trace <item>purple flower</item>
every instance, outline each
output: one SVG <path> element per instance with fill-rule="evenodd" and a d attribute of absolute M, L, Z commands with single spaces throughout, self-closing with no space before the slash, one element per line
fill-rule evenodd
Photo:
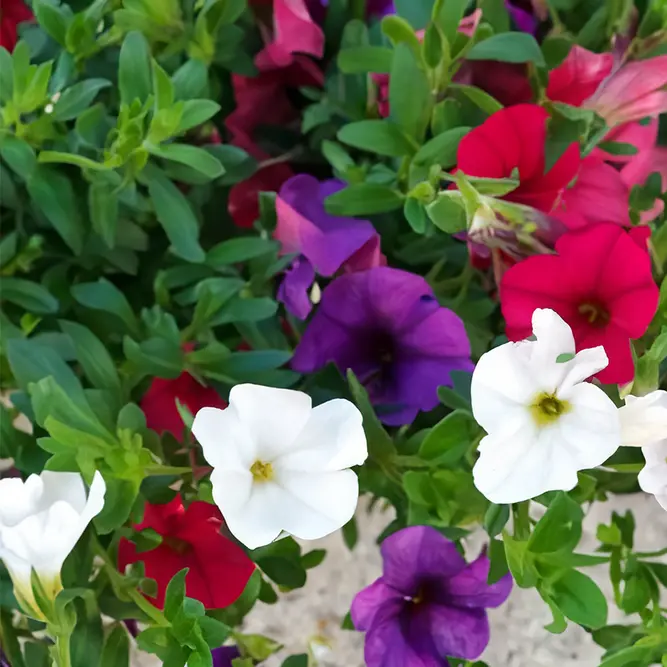
<path fill-rule="evenodd" d="M 329 278 L 342 269 L 349 270 L 360 270 L 379 265 L 383 260 L 380 250 L 379 236 L 370 221 L 329 215 L 324 208 L 324 199 L 345 187 L 343 181 L 331 180 L 320 182 L 310 175 L 296 175 L 284 183 L 276 200 L 277 225 L 274 236 L 282 245 L 283 253 L 298 253 L 298 257 L 287 271 L 278 291 L 277 299 L 284 304 L 289 312 L 301 319 L 305 319 L 313 306 L 307 293 L 317 274 Z"/>
<path fill-rule="evenodd" d="M 386 267 L 377 267 L 366 271 L 341 275 L 324 289 L 319 307 L 305 331 L 292 360 L 292 367 L 298 372 L 313 373 L 333 361 L 342 372 L 350 368 L 365 386 L 373 403 L 383 407 L 379 416 L 386 424 L 397 425 L 412 423 L 419 410 L 429 411 L 438 404 L 437 387 L 451 384 L 451 371 L 456 370 L 472 370 L 470 347 L 463 323 L 455 313 L 439 305 L 430 287 L 422 277 L 403 271 Z"/>
<path fill-rule="evenodd" d="M 365 631 L 365 660 L 368 667 L 444 667 L 448 665 L 447 656 L 473 660 L 480 656 L 488 643 L 490 632 L 486 609 L 498 606 L 505 602 L 511 590 L 512 580 L 509 574 L 493 585 L 488 585 L 489 559 L 483 554 L 468 565 L 452 543 L 430 526 L 412 526 L 393 534 L 382 543 L 383 575 L 371 585 L 357 594 L 352 604 L 351 614 L 356 630 Z"/>
<path fill-rule="evenodd" d="M 535 34 L 538 25 L 538 21 L 533 14 L 532 5 L 530 2 L 527 3 L 520 0 L 504 0 L 509 14 L 513 22 L 520 31 Z M 520 5 L 524 5 L 528 4 L 530 11 Z"/>
<path fill-rule="evenodd" d="M 0 667 L 11 667 L 11 666 L 8 659 L 0 647 Z"/>
<path fill-rule="evenodd" d="M 239 658 L 240 654 L 236 646 L 227 646 L 212 650 L 213 667 L 232 667 L 232 662 L 235 658 Z"/>

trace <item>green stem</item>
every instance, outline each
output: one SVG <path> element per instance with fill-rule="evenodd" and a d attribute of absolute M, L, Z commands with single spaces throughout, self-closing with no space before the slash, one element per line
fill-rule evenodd
<path fill-rule="evenodd" d="M 667 554 L 667 547 L 661 550 L 652 552 L 638 552 L 634 555 L 641 558 L 653 558 L 660 557 Z"/>
<path fill-rule="evenodd" d="M 179 475 L 192 473 L 191 467 L 169 466 L 157 464 L 155 465 L 148 466 L 144 469 L 147 475 Z"/>

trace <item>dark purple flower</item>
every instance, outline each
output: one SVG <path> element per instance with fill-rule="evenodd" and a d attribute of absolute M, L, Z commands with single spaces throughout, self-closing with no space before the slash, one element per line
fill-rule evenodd
<path fill-rule="evenodd" d="M 511 590 L 512 580 L 509 574 L 493 585 L 488 585 L 489 560 L 483 553 L 472 564 L 467 564 L 454 545 L 436 530 L 428 526 L 412 526 L 393 534 L 382 543 L 383 575 L 371 585 L 357 594 L 352 604 L 351 615 L 356 629 L 365 632 L 365 660 L 368 667 L 444 667 L 448 665 L 447 656 L 471 660 L 478 658 L 488 644 L 490 632 L 486 609 L 498 606 L 505 602 Z"/>
<path fill-rule="evenodd" d="M 472 370 L 469 341 L 462 321 L 455 313 L 439 305 L 429 285 L 422 277 L 400 270 L 384 267 L 377 267 L 366 271 L 341 275 L 324 289 L 319 307 L 305 331 L 292 360 L 292 367 L 300 373 L 313 373 L 333 361 L 342 372 L 350 368 L 365 386 L 373 403 L 383 407 L 380 416 L 386 424 L 397 425 L 412 423 L 419 410 L 429 411 L 438 404 L 437 387 L 451 384 L 451 371 L 456 370 Z"/>
<path fill-rule="evenodd" d="M 382 264 L 383 258 L 380 252 L 379 236 L 370 221 L 329 215 L 324 208 L 324 199 L 345 187 L 343 181 L 331 180 L 321 182 L 311 176 L 303 174 L 291 178 L 283 184 L 276 201 L 277 225 L 274 236 L 282 245 L 283 254 L 297 253 L 298 257 L 288 270 L 279 288 L 277 297 L 280 302 L 284 303 L 288 311 L 300 319 L 305 319 L 312 307 L 308 292 L 317 274 L 329 278 L 341 270 L 361 270 Z"/>
<path fill-rule="evenodd" d="M 10 664 L 8 659 L 0 647 L 0 667 L 11 667 L 11 664 Z"/>
<path fill-rule="evenodd" d="M 232 662 L 235 658 L 239 658 L 240 654 L 236 646 L 226 646 L 212 650 L 213 667 L 232 667 Z"/>
<path fill-rule="evenodd" d="M 509 14 L 513 22 L 520 31 L 535 34 L 539 22 L 533 13 L 533 8 L 531 2 L 516 0 L 504 0 Z M 530 7 L 527 10 L 526 6 Z"/>

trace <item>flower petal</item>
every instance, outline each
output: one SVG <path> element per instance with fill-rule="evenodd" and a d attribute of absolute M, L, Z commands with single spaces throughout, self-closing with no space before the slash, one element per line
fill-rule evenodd
<path fill-rule="evenodd" d="M 638 446 L 642 447 L 653 445 L 664 439 L 667 433 L 667 392 L 663 390 L 656 390 L 643 397 L 627 396 L 625 400 L 625 406 L 619 409 L 619 416 L 621 424 L 622 442 L 623 446 Z"/>
<path fill-rule="evenodd" d="M 213 487 L 212 492 L 214 500 L 224 517 L 234 513 L 240 512 L 249 501 L 252 493 L 253 477 L 249 469 L 241 470 L 222 467 L 215 467 L 210 478 Z"/>
<path fill-rule="evenodd" d="M 350 613 L 355 628 L 359 631 L 369 631 L 374 624 L 374 620 L 377 614 L 386 615 L 388 609 L 393 609 L 396 614 L 405 603 L 404 597 L 397 591 L 386 585 L 383 579 L 379 578 L 374 583 L 357 593 L 352 603 Z"/>
<path fill-rule="evenodd" d="M 469 608 L 496 608 L 505 602 L 511 591 L 513 582 L 512 577 L 509 573 L 504 576 L 498 581 L 490 586 L 487 582 L 490 566 L 490 561 L 484 552 L 461 572 L 452 577 L 446 584 L 446 598 L 450 606 Z"/>
<path fill-rule="evenodd" d="M 667 510 L 667 438 L 658 443 L 642 448 L 643 453 L 646 461 L 646 465 L 638 475 L 638 481 L 641 488 L 646 492 L 655 495 L 656 499 L 665 510 Z"/>
<path fill-rule="evenodd" d="M 480 656 L 488 644 L 490 637 L 490 631 L 488 619 L 485 611 L 478 609 L 462 609 L 434 604 L 428 606 L 428 616 L 430 624 L 430 633 L 439 653 L 469 660 L 474 660 Z"/>

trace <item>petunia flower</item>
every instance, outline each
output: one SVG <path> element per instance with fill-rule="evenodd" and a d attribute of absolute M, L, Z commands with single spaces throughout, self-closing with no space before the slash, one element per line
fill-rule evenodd
<path fill-rule="evenodd" d="M 647 447 L 652 446 L 667 437 L 667 391 L 657 390 L 641 397 L 637 397 L 630 395 L 625 398 L 625 405 L 619 409 L 622 432 L 622 442 L 623 446 Z"/>
<path fill-rule="evenodd" d="M 596 92 L 599 86 L 611 72 L 614 62 L 613 55 L 609 53 L 599 54 L 588 50 L 578 45 L 573 45 L 563 62 L 549 72 L 548 84 L 546 90 L 546 94 L 549 100 L 579 107 Z"/>
<path fill-rule="evenodd" d="M 184 424 L 178 410 L 176 401 L 187 407 L 191 414 L 195 414 L 201 407 L 210 406 L 224 408 L 227 404 L 212 387 L 203 385 L 188 372 L 183 372 L 179 377 L 174 379 L 154 378 L 140 402 L 140 406 L 145 414 L 148 428 L 160 433 L 170 432 L 179 442 L 183 436 Z"/>
<path fill-rule="evenodd" d="M 193 432 L 202 447 L 205 458 L 213 468 L 211 479 L 214 499 L 233 535 L 251 549 L 272 543 L 283 531 L 302 539 L 319 539 L 341 528 L 354 514 L 358 497 L 358 479 L 350 467 L 362 464 L 368 455 L 361 414 L 353 404 L 343 399 L 332 400 L 313 408 L 309 395 L 298 391 L 243 384 L 231 389 L 229 407 L 224 410 L 203 407 L 194 418 Z"/>
<path fill-rule="evenodd" d="M 342 269 L 349 270 L 361 270 L 379 265 L 383 258 L 380 251 L 380 238 L 372 224 L 366 220 L 334 216 L 326 212 L 323 202 L 327 197 L 345 187 L 343 181 L 331 180 L 321 182 L 311 176 L 303 174 L 292 178 L 283 184 L 276 200 L 277 225 L 273 237 L 281 242 L 283 253 L 298 253 L 297 258 L 283 279 L 278 292 L 278 300 L 284 303 L 288 311 L 300 319 L 305 319 L 312 307 L 308 294 L 316 273 L 322 276 L 331 277 Z"/>
<path fill-rule="evenodd" d="M 564 190 L 577 173 L 580 165 L 579 148 L 575 142 L 570 145 L 549 171 L 545 174 L 545 151 L 548 113 L 538 105 L 522 104 L 497 111 L 481 125 L 475 128 L 464 137 L 459 144 L 457 155 L 457 167 L 468 176 L 494 178 L 509 178 L 518 170 L 519 186 L 502 199 L 530 206 L 547 213 L 553 209 Z"/>
<path fill-rule="evenodd" d="M 3 47 L 11 53 L 16 45 L 17 41 L 17 28 L 20 23 L 30 21 L 35 19 L 30 9 L 23 0 L 0 0 L 0 47 Z"/>
<path fill-rule="evenodd" d="M 627 383 L 633 378 L 634 370 L 630 341 L 644 334 L 657 309 L 659 291 L 652 277 L 651 262 L 647 249 L 619 226 L 611 224 L 598 224 L 562 235 L 556 243 L 556 255 L 531 256 L 505 272 L 500 287 L 501 308 L 506 322 L 506 333 L 510 340 L 519 341 L 529 336 L 533 311 L 537 308 L 552 308 L 572 327 L 578 350 L 603 345 L 610 365 L 597 376 L 602 383 Z"/>
<path fill-rule="evenodd" d="M 224 524 L 218 508 L 206 502 L 194 501 L 186 509 L 179 494 L 169 503 L 161 505 L 146 504 L 143 521 L 134 527 L 137 531 L 152 529 L 161 536 L 162 541 L 157 548 L 139 553 L 134 543 L 126 539 L 121 539 L 118 555 L 119 570 L 123 571 L 131 563 L 144 562 L 146 576 L 157 581 L 156 607 L 163 608 L 167 586 L 175 574 L 185 568 L 189 568 L 185 582 L 187 596 L 198 600 L 209 609 L 223 608 L 232 604 L 239 598 L 255 568 L 253 563 L 239 546 L 220 532 Z"/>
<path fill-rule="evenodd" d="M 573 489 L 578 482 L 577 471 L 601 465 L 621 444 L 619 415 L 615 405 L 602 389 L 584 381 L 607 366 L 608 359 L 602 346 L 581 350 L 575 355 L 575 339 L 569 326 L 552 310 L 536 309 L 532 315 L 532 332 L 536 339 L 504 344 L 482 355 L 472 376 L 471 399 L 474 418 L 487 433 L 479 445 L 479 458 L 473 469 L 474 482 L 479 491 L 494 503 L 503 504 L 524 501 L 549 491 Z"/>
<path fill-rule="evenodd" d="M 487 583 L 490 562 L 484 553 L 468 565 L 454 544 L 430 526 L 410 526 L 391 535 L 382 542 L 383 574 L 374 583 L 357 594 L 351 606 L 351 618 L 357 630 L 366 632 L 364 657 L 367 667 L 447 667 L 447 656 L 471 660 L 478 658 L 489 643 L 490 631 L 486 609 L 498 607 L 505 602 L 511 592 L 512 580 L 508 573 L 492 586 Z"/>
<path fill-rule="evenodd" d="M 371 401 L 382 408 L 380 417 L 386 424 L 397 425 L 412 423 L 419 410 L 430 411 L 438 404 L 437 388 L 442 385 L 451 386 L 451 372 L 455 370 L 472 370 L 469 341 L 462 321 L 454 312 L 439 305 L 428 283 L 420 276 L 388 267 L 378 267 L 366 271 L 340 276 L 325 288 L 315 315 L 308 325 L 294 353 L 291 366 L 301 373 L 313 373 L 333 361 L 342 372 L 351 369 L 368 390 Z"/>
<path fill-rule="evenodd" d="M 240 654 L 236 646 L 225 646 L 212 650 L 213 667 L 232 667 L 233 660 L 240 657 Z"/>
<path fill-rule="evenodd" d="M 643 448 L 642 450 L 646 463 L 644 467 L 638 475 L 638 481 L 641 489 L 647 493 L 654 495 L 656 499 L 663 509 L 667 510 L 667 438 L 651 446 Z"/>
<path fill-rule="evenodd" d="M 39 475 L 30 475 L 25 482 L 19 478 L 7 478 L 0 480 L 0 557 L 9 571 L 17 597 L 40 616 L 31 586 L 31 569 L 34 569 L 47 595 L 54 599 L 62 588 L 60 572 L 64 562 L 93 518 L 99 514 L 103 508 L 106 485 L 100 473 L 96 471 L 87 496 L 81 475 L 77 473 L 44 471 Z"/>

